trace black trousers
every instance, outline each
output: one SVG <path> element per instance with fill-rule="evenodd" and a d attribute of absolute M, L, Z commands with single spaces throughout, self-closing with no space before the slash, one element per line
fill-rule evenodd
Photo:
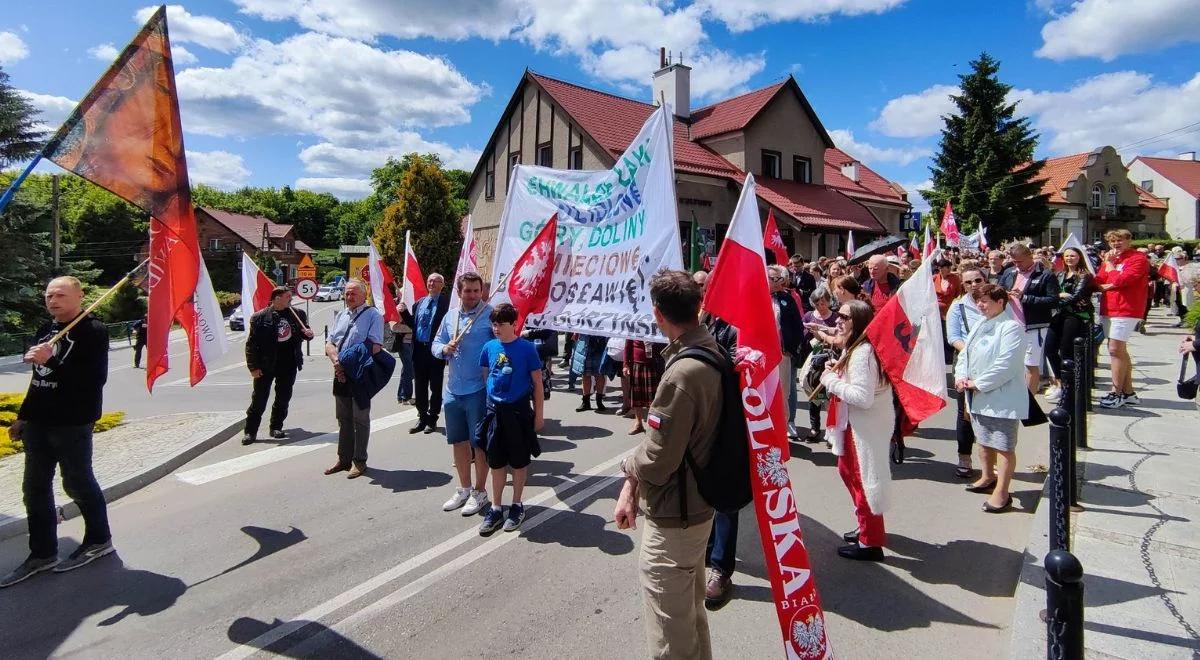
<path fill-rule="evenodd" d="M 136 368 L 140 367 L 142 356 L 142 352 L 146 345 L 146 341 L 142 341 L 138 340 L 140 341 L 135 342 L 134 349 L 134 367 Z"/>
<path fill-rule="evenodd" d="M 77 426 L 49 426 L 39 423 L 27 422 L 23 431 L 25 469 L 23 481 L 23 496 L 26 509 L 30 552 L 34 558 L 46 558 L 56 556 L 58 550 L 57 529 L 57 513 L 54 500 L 53 481 L 56 468 L 60 468 L 65 491 L 79 507 L 86 525 L 82 545 L 107 542 L 111 537 L 103 493 L 96 480 L 92 466 L 92 424 Z"/>
<path fill-rule="evenodd" d="M 966 407 L 966 395 L 962 392 L 954 392 L 955 397 L 957 404 L 956 427 L 956 436 L 959 454 L 968 456 L 972 454 L 972 450 L 975 439 L 974 431 L 970 422 L 966 417 L 965 413 Z"/>
<path fill-rule="evenodd" d="M 275 398 L 272 406 L 269 430 L 281 430 L 288 413 L 288 409 L 298 371 L 295 367 L 281 369 L 276 372 L 264 372 L 259 378 L 254 379 L 251 403 L 246 413 L 245 433 L 253 436 L 257 435 L 273 382 L 275 387 Z"/>
<path fill-rule="evenodd" d="M 1061 378 L 1062 364 L 1063 359 L 1073 359 L 1075 338 L 1083 336 L 1086 331 L 1090 329 L 1090 323 L 1072 314 L 1060 313 L 1052 319 L 1046 338 L 1045 353 L 1051 369 L 1056 378 Z"/>
<path fill-rule="evenodd" d="M 415 379 L 415 394 L 416 408 L 423 423 L 436 425 L 442 405 L 442 394 L 445 366 L 445 362 L 434 357 L 431 351 L 431 344 L 414 341 L 413 348 L 413 368 Z"/>

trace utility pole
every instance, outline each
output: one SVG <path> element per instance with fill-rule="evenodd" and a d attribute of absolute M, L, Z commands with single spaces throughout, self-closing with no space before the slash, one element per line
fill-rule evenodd
<path fill-rule="evenodd" d="M 52 231 L 53 261 L 54 270 L 56 275 L 60 273 L 61 262 L 60 255 L 60 215 L 59 188 L 60 176 L 57 174 L 53 174 L 51 179 L 52 187 L 52 199 L 53 221 Z"/>

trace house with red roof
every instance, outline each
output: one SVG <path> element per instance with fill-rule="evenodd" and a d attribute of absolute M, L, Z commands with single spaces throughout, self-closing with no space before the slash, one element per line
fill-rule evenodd
<path fill-rule="evenodd" d="M 861 246 L 871 236 L 900 232 L 901 217 L 911 209 L 904 190 L 837 148 L 794 78 L 693 110 L 690 104 L 690 67 L 663 59 L 661 69 L 654 74 L 654 99 L 664 96 L 674 109 L 676 189 L 681 236 L 690 237 L 692 225 L 710 232 L 720 246 L 747 173 L 753 173 L 758 186 L 759 210 L 764 222 L 769 209 L 774 212 L 789 251 L 811 258 L 842 253 L 850 229 Z M 468 181 L 467 194 L 480 248 L 481 270 L 488 272 L 494 248 L 512 165 L 522 163 L 565 169 L 608 169 L 628 146 L 655 108 L 655 104 L 619 96 L 525 71 Z"/>
<path fill-rule="evenodd" d="M 1136 238 L 1149 238 L 1164 235 L 1168 203 L 1132 182 L 1128 170 L 1113 146 L 1103 146 L 1091 152 L 1047 159 L 1042 169 L 1042 193 L 1050 196 L 1049 205 L 1056 211 L 1038 244 L 1058 246 L 1072 232 L 1084 242 L 1101 241 L 1106 232 L 1113 229 L 1127 229 Z"/>
<path fill-rule="evenodd" d="M 1168 203 L 1169 207 L 1166 216 L 1166 231 L 1175 239 L 1200 239 L 1200 161 L 1196 160 L 1196 152 L 1186 152 L 1175 158 L 1165 158 L 1137 156 L 1129 164 L 1129 176 L 1145 190 Z"/>

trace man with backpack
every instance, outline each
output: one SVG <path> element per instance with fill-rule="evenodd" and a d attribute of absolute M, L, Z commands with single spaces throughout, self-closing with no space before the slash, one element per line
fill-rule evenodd
<path fill-rule="evenodd" d="M 635 528 L 639 505 L 646 515 L 639 560 L 640 578 L 649 655 L 654 658 L 712 658 L 711 643 L 704 604 L 706 547 L 712 526 L 714 508 L 701 494 L 700 479 L 705 478 L 722 418 L 724 377 L 733 371 L 714 338 L 698 321 L 702 290 L 685 271 L 662 271 L 651 280 L 650 292 L 655 320 L 670 344 L 662 353 L 667 364 L 647 415 L 648 432 L 640 446 L 621 464 L 626 480 L 616 505 L 615 519 L 620 529 Z M 721 371 L 712 365 L 726 365 Z"/>

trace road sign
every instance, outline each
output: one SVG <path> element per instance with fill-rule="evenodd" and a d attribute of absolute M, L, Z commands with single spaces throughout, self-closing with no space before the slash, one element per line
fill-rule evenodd
<path fill-rule="evenodd" d="M 301 278 L 296 281 L 294 288 L 296 295 L 301 298 L 306 300 L 310 300 L 314 298 L 319 290 L 319 286 L 316 280 L 309 278 Z"/>
<path fill-rule="evenodd" d="M 317 270 L 315 265 L 310 256 L 305 253 L 296 267 L 297 278 L 304 278 L 315 279 L 317 276 Z"/>
<path fill-rule="evenodd" d="M 920 229 L 922 213 L 918 211 L 907 213 L 902 216 L 901 231 L 916 231 Z"/>
<path fill-rule="evenodd" d="M 361 281 L 369 283 L 370 279 L 370 270 L 368 265 L 364 264 L 361 268 L 359 273 Z"/>

